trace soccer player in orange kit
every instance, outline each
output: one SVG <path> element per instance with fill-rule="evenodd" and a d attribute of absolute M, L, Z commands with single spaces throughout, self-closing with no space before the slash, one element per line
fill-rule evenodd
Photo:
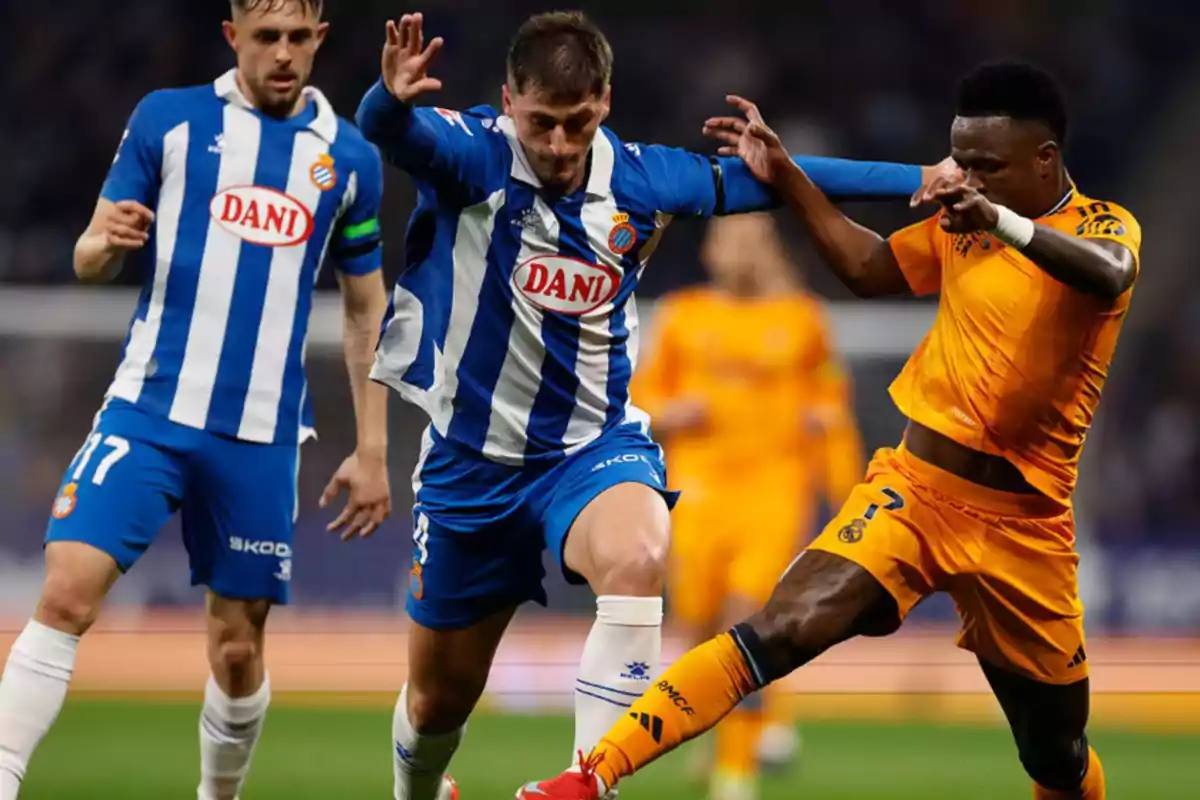
<path fill-rule="evenodd" d="M 779 576 L 814 533 L 818 494 L 824 494 L 832 508 L 840 506 L 863 473 L 862 445 L 849 403 L 849 382 L 832 349 L 825 312 L 818 300 L 801 288 L 770 214 L 758 213 L 710 221 L 701 256 L 713 280 L 710 285 L 682 290 L 661 300 L 648 348 L 630 387 L 633 399 L 653 417 L 655 434 L 664 438 L 669 474 L 683 495 L 673 512 L 672 562 L 668 584 L 671 615 L 685 629 L 689 647 L 698 644 L 754 611 L 768 599 Z M 717 728 L 710 794 L 712 800 L 739 800 L 756 796 L 757 751 L 763 731 L 762 699 L 767 700 L 766 718 L 790 727 L 787 698 L 773 692 L 765 698 L 753 694 Z"/>
<path fill-rule="evenodd" d="M 1033 797 L 1102 800 L 1106 793 L 1102 764 L 1088 743 L 1089 687 L 1071 500 L 1084 439 L 1093 417 L 1138 271 L 1141 227 L 1124 207 L 1084 196 L 1070 180 L 1061 157 L 1068 114 L 1054 78 L 1027 64 L 1003 63 L 980 66 L 962 80 L 950 137 L 962 178 L 929 193 L 942 207 L 938 214 L 885 239 L 847 219 L 788 159 L 787 152 L 751 102 L 729 97 L 747 118 L 712 118 L 705 128 L 778 192 L 809 232 L 836 274 L 860 296 L 941 293 L 933 327 L 890 389 L 909 422 L 900 447 L 879 450 L 841 512 L 788 570 L 763 610 L 676 660 L 583 761 L 583 769 L 540 784 L 541 795 L 560 800 L 594 800 L 652 760 L 712 727 L 744 698 L 853 636 L 890 634 L 920 599 L 942 590 L 953 596 L 963 623 L 958 645 L 974 652 L 1010 724 L 1021 763 L 1033 782 Z"/>

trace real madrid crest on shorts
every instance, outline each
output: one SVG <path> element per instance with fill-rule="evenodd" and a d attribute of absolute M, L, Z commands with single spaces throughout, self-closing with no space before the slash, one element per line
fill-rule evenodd
<path fill-rule="evenodd" d="M 637 231 L 629 222 L 630 216 L 626 213 L 618 213 L 613 216 L 614 226 L 610 233 L 608 243 L 610 248 L 615 254 L 623 255 L 633 248 L 637 239 Z"/>
<path fill-rule="evenodd" d="M 838 539 L 845 543 L 850 544 L 859 542 L 863 537 L 863 533 L 867 523 L 865 519 L 861 518 L 855 518 L 848 524 L 842 527 L 838 533 Z"/>
<path fill-rule="evenodd" d="M 310 178 L 317 187 L 323 191 L 327 191 L 333 188 L 337 182 L 337 175 L 332 157 L 327 154 L 320 154 L 310 169 Z"/>
<path fill-rule="evenodd" d="M 78 487 L 76 483 L 72 482 L 64 486 L 60 493 L 53 503 L 52 510 L 52 516 L 56 519 L 63 519 L 70 515 L 76 506 L 77 500 L 76 494 Z"/>

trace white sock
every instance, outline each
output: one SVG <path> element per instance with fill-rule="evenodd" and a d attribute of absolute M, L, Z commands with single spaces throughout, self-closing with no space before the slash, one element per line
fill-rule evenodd
<path fill-rule="evenodd" d="M 0 800 L 15 800 L 30 760 L 36 748 L 54 723 L 64 703 L 75 662 L 79 637 L 53 629 L 31 619 L 13 645 L 0 682 Z"/>
<path fill-rule="evenodd" d="M 657 597 L 600 596 L 597 600 L 597 618 L 585 645 L 575 689 L 575 736 L 572 760 L 577 767 L 578 753 L 588 754 L 659 674 L 661 662 L 661 631 L 663 616 L 663 600 Z"/>
<path fill-rule="evenodd" d="M 198 800 L 235 800 L 249 771 L 252 756 L 262 731 L 271 696 L 269 678 L 265 676 L 262 686 L 252 695 L 244 698 L 230 698 L 220 687 L 211 674 L 205 688 L 205 699 L 200 721 L 201 782 L 198 788 Z"/>
<path fill-rule="evenodd" d="M 403 687 L 395 708 L 393 719 L 394 800 L 441 800 L 445 771 L 453 755 L 458 748 L 465 732 L 465 726 L 449 733 L 428 736 L 417 733 L 410 722 L 407 710 L 407 682 Z"/>

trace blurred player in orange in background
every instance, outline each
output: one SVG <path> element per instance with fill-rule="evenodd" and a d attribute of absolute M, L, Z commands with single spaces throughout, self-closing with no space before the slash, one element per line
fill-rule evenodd
<path fill-rule="evenodd" d="M 673 514 L 673 546 L 669 588 L 670 611 L 693 646 L 728 628 L 766 602 L 783 571 L 814 532 L 819 492 L 838 508 L 864 472 L 862 445 L 849 403 L 849 383 L 832 350 L 825 314 L 820 302 L 805 291 L 786 255 L 771 215 L 760 213 L 711 221 L 701 254 L 712 284 L 681 291 L 661 301 L 646 354 L 631 384 L 631 398 L 652 415 L 655 434 L 663 438 L 670 475 L 683 494 Z M 715 765 L 698 749 L 703 765 L 712 764 L 711 793 L 712 800 L 739 800 L 755 796 L 757 757 L 763 725 L 762 694 L 754 694 L 717 728 Z M 767 695 L 767 717 L 785 732 L 771 736 L 796 750 L 796 734 L 787 696 L 773 691 Z"/>

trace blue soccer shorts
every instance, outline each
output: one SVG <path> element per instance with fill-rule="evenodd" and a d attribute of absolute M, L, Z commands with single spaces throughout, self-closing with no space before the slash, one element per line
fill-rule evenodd
<path fill-rule="evenodd" d="M 517 467 L 495 463 L 441 438 L 432 428 L 426 435 L 426 449 L 416 475 L 418 485 L 414 515 L 414 552 L 406 607 L 410 618 L 424 627 L 440 631 L 466 627 L 496 612 L 530 601 L 545 605 L 543 552 L 547 549 L 569 583 L 580 584 L 586 582 L 563 563 L 563 546 L 576 517 L 599 495 L 615 485 L 632 482 L 646 485 L 658 492 L 672 509 L 679 494 L 666 489 L 666 470 L 661 449 L 635 424 L 614 428 L 579 451 L 547 467 Z"/>
<path fill-rule="evenodd" d="M 247 442 L 180 425 L 145 412 L 123 401 L 113 401 L 99 414 L 95 425 L 66 471 L 52 510 L 45 541 L 82 541 L 112 556 L 123 573 L 133 567 L 171 516 L 181 511 L 184 543 L 188 550 L 192 585 L 204 585 L 228 599 L 288 601 L 291 581 L 299 456 L 296 444 L 274 445 Z"/>

